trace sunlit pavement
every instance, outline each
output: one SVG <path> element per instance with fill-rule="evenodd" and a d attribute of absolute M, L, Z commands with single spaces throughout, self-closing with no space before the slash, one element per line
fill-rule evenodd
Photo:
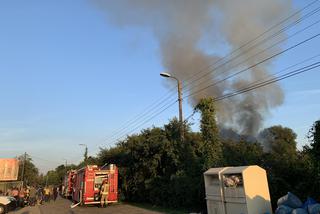
<path fill-rule="evenodd" d="M 136 207 L 126 204 L 118 204 L 110 205 L 106 208 L 100 208 L 96 206 L 92 206 L 78 207 L 72 209 L 70 208 L 71 202 L 67 200 L 62 198 L 58 198 L 55 202 L 53 201 L 46 203 L 43 205 L 31 207 L 27 207 L 10 213 L 15 214 L 67 214 L 84 214 L 88 213 L 97 214 L 159 214 L 159 212 L 150 211 L 148 210 Z"/>

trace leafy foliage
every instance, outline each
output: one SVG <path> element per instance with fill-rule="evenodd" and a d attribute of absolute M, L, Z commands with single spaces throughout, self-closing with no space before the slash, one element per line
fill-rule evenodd
<path fill-rule="evenodd" d="M 77 166 L 73 165 L 69 165 L 67 166 L 63 165 L 59 165 L 59 166 L 54 169 L 56 170 L 51 170 L 47 172 L 47 173 L 43 178 L 41 182 L 41 183 L 43 186 L 48 185 L 60 185 L 62 182 L 67 171 L 77 168 Z"/>
<path fill-rule="evenodd" d="M 319 174 L 320 172 L 320 120 L 319 120 L 315 122 L 309 131 L 308 136 L 308 137 L 310 141 L 310 147 L 309 152 L 318 171 Z"/>
<path fill-rule="evenodd" d="M 293 192 L 303 199 L 309 196 L 316 197 L 320 189 L 315 179 L 315 162 L 319 163 L 319 123 L 315 123 L 312 129 L 312 142 L 310 147 L 304 147 L 303 151 L 297 151 L 296 134 L 289 128 L 278 126 L 273 126 L 262 131 L 257 141 L 241 136 L 238 140 L 220 139 L 215 117 L 215 111 L 212 99 L 204 99 L 194 108 L 201 113 L 200 133 L 191 131 L 189 124 L 185 124 L 185 139 L 182 145 L 179 140 L 179 123 L 177 119 L 172 120 L 162 128 L 154 127 L 144 130 L 139 134 L 129 136 L 114 147 L 109 149 L 102 149 L 98 155 L 97 160 L 99 164 L 114 163 L 119 166 L 120 172 L 121 195 L 123 200 L 148 203 L 161 206 L 177 208 L 185 208 L 191 211 L 206 211 L 203 173 L 208 167 L 253 165 L 259 165 L 267 170 L 270 193 L 274 207 L 278 198 L 284 195 L 289 191 Z M 317 179 L 319 180 L 319 173 Z"/>
<path fill-rule="evenodd" d="M 202 144 L 200 147 L 200 151 L 204 160 L 204 169 L 209 169 L 207 168 L 218 166 L 222 164 L 222 154 L 221 143 L 219 138 L 219 134 L 218 127 L 216 123 L 214 103 L 212 98 L 201 99 L 195 109 L 201 112 L 201 116 L 200 127 L 202 139 Z"/>
<path fill-rule="evenodd" d="M 319 120 L 314 123 L 309 131 L 308 136 L 310 142 L 310 146 L 305 146 L 304 148 L 306 152 L 310 157 L 310 161 L 314 170 L 313 171 L 312 179 L 313 178 L 314 179 L 312 183 L 313 184 L 311 188 L 314 190 L 313 195 L 319 199 L 320 199 L 320 120 Z"/>
<path fill-rule="evenodd" d="M 259 165 L 267 171 L 271 200 L 275 209 L 277 199 L 290 191 L 296 194 L 303 200 L 308 196 L 316 198 L 320 196 L 320 121 L 315 122 L 309 132 L 310 146 L 305 146 L 301 152 L 297 150 L 296 134 L 289 128 L 280 126 L 273 126 L 262 130 L 257 139 L 246 136 L 240 136 L 234 140 L 227 138 L 221 140 L 216 120 L 213 100 L 209 98 L 200 101 L 195 110 L 201 113 L 200 132 L 192 132 L 189 124 L 184 124 L 184 143 L 180 141 L 180 122 L 175 118 L 162 127 L 153 127 L 142 131 L 138 134 L 128 136 L 125 140 L 119 141 L 113 148 L 101 148 L 100 153 L 95 157 L 88 157 L 77 166 L 71 168 L 76 168 L 91 164 L 103 165 L 109 163 L 113 163 L 119 166 L 119 182 L 121 199 L 132 202 L 147 203 L 160 206 L 186 209 L 190 211 L 205 212 L 206 208 L 203 172 L 210 167 L 251 165 Z M 60 182 L 67 169 L 62 164 L 42 178 L 50 184 L 56 184 Z"/>
<path fill-rule="evenodd" d="M 19 163 L 19 165 L 18 180 L 22 181 L 22 175 L 24 179 L 23 179 L 26 184 L 29 184 L 34 185 L 38 183 L 39 183 L 40 179 L 39 176 L 39 172 L 38 168 L 34 165 L 31 157 L 27 154 L 26 155 L 21 155 L 18 157 Z M 23 171 L 24 169 L 24 173 Z"/>

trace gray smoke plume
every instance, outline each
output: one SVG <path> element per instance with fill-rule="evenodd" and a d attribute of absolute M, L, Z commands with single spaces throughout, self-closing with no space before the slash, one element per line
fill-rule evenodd
<path fill-rule="evenodd" d="M 186 83 L 189 78 L 199 73 L 202 69 L 207 67 L 228 53 L 240 47 L 245 43 L 259 35 L 292 11 L 292 0 L 115 0 L 111 1 L 101 0 L 91 0 L 101 9 L 106 12 L 107 19 L 120 27 L 127 26 L 135 26 L 147 28 L 152 31 L 159 44 L 162 63 L 166 70 L 182 80 Z M 278 106 L 283 103 L 283 93 L 279 85 L 273 85 L 255 90 L 232 98 L 217 102 L 218 122 L 236 130 L 241 134 L 255 136 L 263 125 L 263 121 L 269 114 L 269 109 Z M 260 65 L 232 79 L 217 84 L 191 96 L 189 101 L 193 106 L 202 98 L 207 96 L 218 97 L 231 91 L 243 88 L 256 81 L 271 76 L 272 61 Z M 250 57 L 267 47 L 270 43 L 256 47 L 251 51 L 241 50 L 241 57 L 221 67 L 208 76 L 187 86 L 185 95 L 196 92 L 206 86 L 224 78 L 232 73 L 256 63 L 278 50 L 271 49 L 252 58 Z M 286 34 L 281 34 L 276 38 L 279 40 L 285 38 Z M 235 66 L 247 58 L 250 58 L 246 63 Z"/>

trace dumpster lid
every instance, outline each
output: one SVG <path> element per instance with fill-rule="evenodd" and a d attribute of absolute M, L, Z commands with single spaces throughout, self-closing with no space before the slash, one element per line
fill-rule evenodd
<path fill-rule="evenodd" d="M 206 175 L 220 174 L 221 173 L 225 170 L 229 168 L 227 167 L 220 167 L 218 168 L 211 168 L 209 169 L 205 172 L 203 173 Z"/>
<path fill-rule="evenodd" d="M 249 169 L 249 168 L 254 169 L 252 168 L 264 170 L 262 168 L 256 165 L 250 165 L 248 166 L 244 166 L 234 167 L 230 167 L 224 171 L 223 170 L 223 174 L 234 174 L 241 173 Z"/>

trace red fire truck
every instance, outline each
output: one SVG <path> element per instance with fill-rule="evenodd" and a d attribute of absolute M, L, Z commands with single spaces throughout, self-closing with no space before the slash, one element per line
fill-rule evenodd
<path fill-rule="evenodd" d="M 89 165 L 77 171 L 74 176 L 73 185 L 73 199 L 75 203 L 80 203 L 81 205 L 88 204 L 100 204 L 100 192 L 101 186 L 103 181 L 108 178 L 109 188 L 108 203 L 113 203 L 118 201 L 118 168 L 114 164 L 110 164 L 106 167 L 99 167 L 95 165 Z"/>
<path fill-rule="evenodd" d="M 63 188 L 62 195 L 67 198 L 68 198 L 72 197 L 73 189 L 73 178 L 76 172 L 76 170 L 70 170 L 70 172 L 69 170 L 65 176 L 63 184 Z"/>

